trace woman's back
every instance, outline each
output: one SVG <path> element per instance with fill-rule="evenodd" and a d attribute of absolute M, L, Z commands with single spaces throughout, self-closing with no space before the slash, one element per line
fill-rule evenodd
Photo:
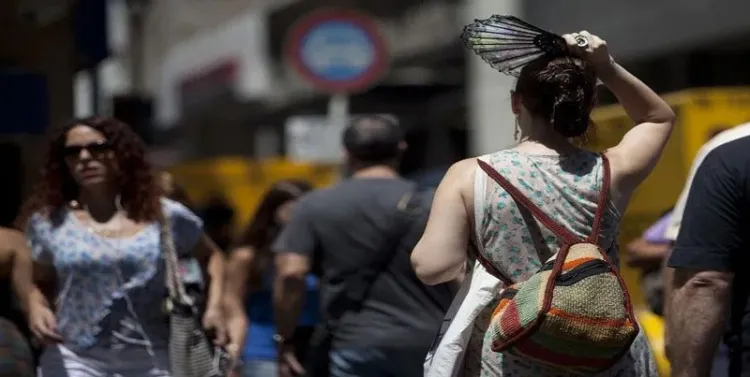
<path fill-rule="evenodd" d="M 535 155 L 512 150 L 505 150 L 480 158 L 489 164 L 555 221 L 583 239 L 590 235 L 603 181 L 603 160 L 600 154 L 582 150 L 566 155 Z M 514 281 L 524 281 L 537 272 L 543 263 L 558 252 L 559 244 L 556 237 L 525 209 L 521 209 L 507 192 L 478 169 L 475 175 L 474 200 L 477 238 L 480 242 L 482 256 L 501 272 Z M 498 301 L 494 300 L 477 316 L 466 356 L 467 376 L 565 376 L 560 371 L 491 350 L 491 338 L 487 332 L 489 321 Z M 625 376 L 657 376 L 645 339 L 640 335 L 631 348 L 631 354 L 603 375 L 607 376 L 625 372 Z M 600 237 L 600 244 L 613 262 L 617 263 L 617 249 L 616 238 L 620 217 L 611 200 L 607 200 Z"/>
<path fill-rule="evenodd" d="M 565 155 L 534 155 L 512 150 L 505 150 L 481 158 L 487 162 L 553 219 L 582 238 L 588 237 L 591 231 L 601 188 L 603 171 L 602 159 L 599 154 L 582 150 L 576 153 Z M 538 221 L 530 222 L 533 218 L 530 212 L 519 209 L 516 203 L 506 191 L 487 177 L 483 172 L 477 171 L 475 178 L 475 193 L 474 198 L 477 238 L 483 246 L 483 256 L 513 281 L 524 280 L 532 275 L 558 250 L 557 238 Z M 600 243 L 612 259 L 616 260 L 616 250 L 614 243 L 620 215 L 608 200 L 608 210 L 604 212 Z"/>
<path fill-rule="evenodd" d="M 560 37 L 542 33 L 563 48 L 550 53 L 548 45 L 537 45 L 538 58 L 529 58 L 528 49 L 518 49 L 516 43 L 504 43 L 519 38 L 514 28 L 520 22 L 516 17 L 494 16 L 486 20 L 479 20 L 465 28 L 464 41 L 494 68 L 518 77 L 510 103 L 516 121 L 517 145 L 513 151 L 504 151 L 485 157 L 522 192 L 542 207 L 542 211 L 573 233 L 584 236 L 591 230 L 603 171 L 602 159 L 596 154 L 579 150 L 570 140 L 585 135 L 589 128 L 591 112 L 596 104 L 597 84 L 600 80 L 618 99 L 635 125 L 620 142 L 605 151 L 611 172 L 610 187 L 599 243 L 612 257 L 616 256 L 615 238 L 620 212 L 624 211 L 633 192 L 655 167 L 674 126 L 675 114 L 662 99 L 642 82 L 617 64 L 609 54 L 605 41 L 585 31 Z M 519 210 L 508 194 L 493 183 L 489 184 L 483 171 L 477 168 L 477 159 L 466 159 L 452 165 L 438 187 L 425 231 L 411 256 L 417 274 L 427 285 L 462 279 L 468 253 L 467 246 L 473 232 L 488 259 L 514 280 L 523 281 L 535 273 L 542 262 L 557 252 L 556 237 L 533 220 L 528 212 Z M 465 280 L 466 299 L 455 305 L 455 318 L 436 347 L 425 375 L 431 377 L 455 377 L 469 368 L 469 375 L 496 376 L 556 376 L 564 374 L 544 367 L 541 361 L 521 360 L 491 350 L 492 335 L 486 333 L 487 323 L 504 285 L 480 267 Z M 627 354 L 605 375 L 642 376 L 657 375 L 644 335 L 640 334 Z M 488 49 L 488 35 L 508 28 L 512 31 L 496 33 L 498 42 Z M 587 362 L 565 353 L 566 364 L 582 365 Z M 522 54 L 511 55 L 503 46 Z"/>

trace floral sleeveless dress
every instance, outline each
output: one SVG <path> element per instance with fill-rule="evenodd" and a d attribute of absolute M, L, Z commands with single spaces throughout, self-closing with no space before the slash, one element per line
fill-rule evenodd
<path fill-rule="evenodd" d="M 589 235 L 596 209 L 603 172 L 601 155 L 592 152 L 582 151 L 568 155 L 532 155 L 510 150 L 505 150 L 481 158 L 492 166 L 557 222 L 563 225 L 582 238 Z M 541 267 L 542 262 L 554 255 L 558 250 L 556 237 L 533 218 L 528 211 L 519 209 L 508 193 L 478 169 L 475 192 L 480 194 L 481 210 L 476 210 L 476 234 L 483 247 L 483 256 L 504 274 L 516 281 L 526 280 Z M 484 309 L 475 320 L 464 361 L 464 377 L 566 377 L 574 375 L 525 359 L 491 351 L 491 336 L 486 332 L 492 312 L 497 304 L 496 299 Z M 656 365 L 645 337 L 642 332 L 632 345 L 630 353 L 608 370 L 598 376 L 658 376 Z M 616 238 L 619 226 L 620 215 L 609 200 L 609 205 L 602 224 L 601 244 L 613 261 L 617 264 L 617 249 Z"/>

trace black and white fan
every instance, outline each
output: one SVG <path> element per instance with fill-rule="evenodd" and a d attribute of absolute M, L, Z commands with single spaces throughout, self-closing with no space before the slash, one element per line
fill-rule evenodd
<path fill-rule="evenodd" d="M 478 20 L 465 26 L 461 37 L 467 47 L 473 51 L 494 68 L 503 73 L 517 77 L 524 65 L 542 56 L 564 56 L 570 54 L 565 38 L 530 24 L 514 16 L 504 15 L 494 15 L 488 19 Z"/>

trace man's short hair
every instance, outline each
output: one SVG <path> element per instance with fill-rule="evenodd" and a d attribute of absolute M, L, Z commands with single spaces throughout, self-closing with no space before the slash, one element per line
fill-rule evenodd
<path fill-rule="evenodd" d="M 372 163 L 380 163 L 394 160 L 401 156 L 401 144 L 404 140 L 404 135 L 397 122 L 388 117 L 377 115 L 368 115 L 366 116 L 360 116 L 353 119 L 343 133 L 343 145 L 349 155 L 358 162 L 371 164 Z"/>

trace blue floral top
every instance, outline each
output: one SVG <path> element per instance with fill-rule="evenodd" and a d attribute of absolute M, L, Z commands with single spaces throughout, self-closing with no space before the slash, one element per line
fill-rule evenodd
<path fill-rule="evenodd" d="M 164 269 L 159 242 L 159 225 L 154 222 L 133 236 L 121 238 L 106 238 L 91 232 L 68 211 L 64 209 L 59 222 L 52 222 L 45 216 L 38 214 L 33 215 L 26 231 L 33 257 L 36 261 L 54 265 L 58 277 L 57 324 L 65 344 L 69 348 L 147 346 L 166 349 L 169 331 L 167 317 L 162 310 L 166 292 Z M 202 221 L 182 204 L 163 198 L 162 203 L 164 213 L 170 220 L 177 251 L 182 258 L 189 258 L 190 253 L 202 234 Z"/>

